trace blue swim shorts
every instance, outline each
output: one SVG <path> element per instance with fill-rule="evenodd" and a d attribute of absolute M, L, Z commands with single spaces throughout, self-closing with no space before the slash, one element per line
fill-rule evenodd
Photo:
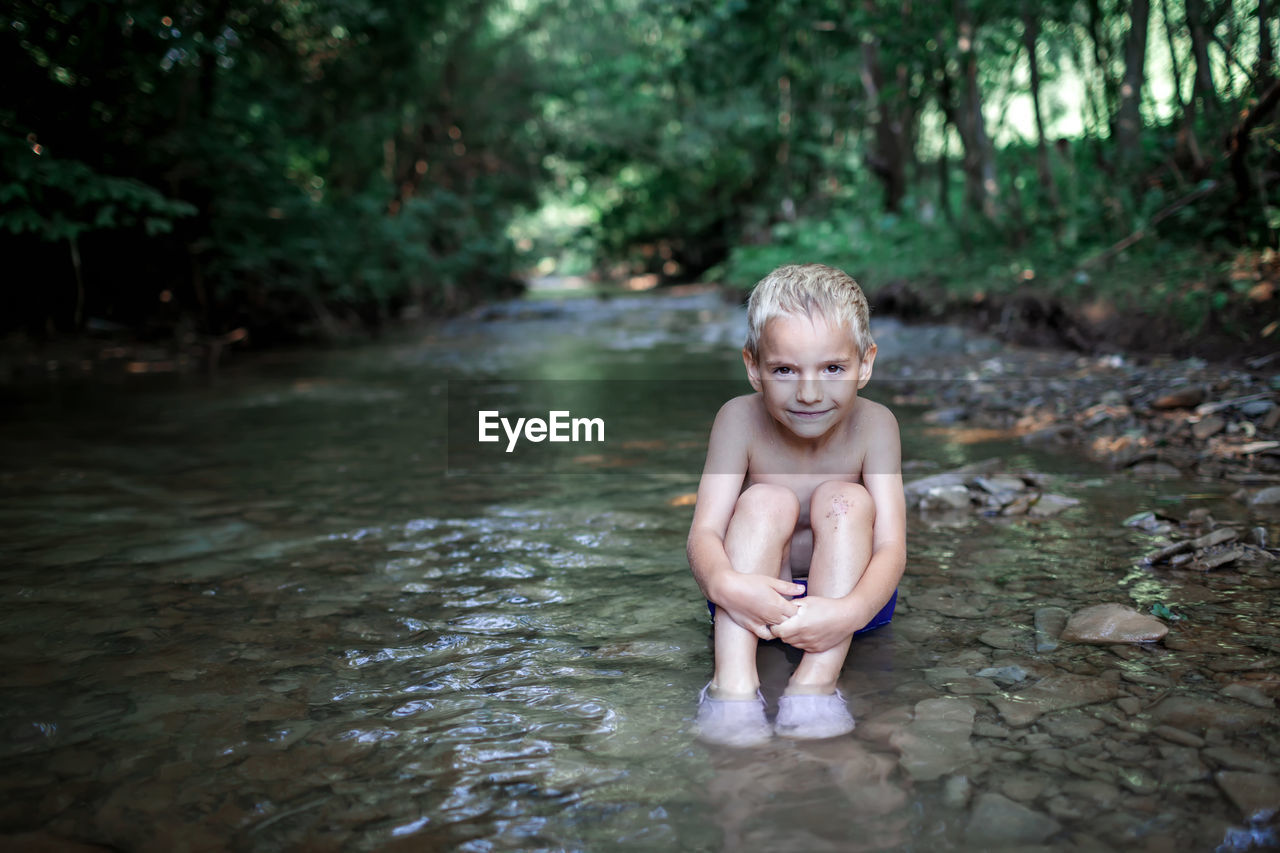
<path fill-rule="evenodd" d="M 866 626 L 855 632 L 854 636 L 865 633 L 888 624 L 891 620 L 894 613 L 898 594 L 896 589 L 886 604 L 871 620 Z M 707 604 L 713 619 L 715 614 L 715 604 L 708 600 Z M 794 579 L 794 582 L 805 586 L 807 591 L 807 578 Z M 796 597 L 803 598 L 804 594 Z"/>

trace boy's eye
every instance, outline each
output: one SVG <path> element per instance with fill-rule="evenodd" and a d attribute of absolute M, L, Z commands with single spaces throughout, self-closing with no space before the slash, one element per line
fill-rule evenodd
<path fill-rule="evenodd" d="M 775 375 L 790 375 L 792 371 L 791 367 L 782 366 L 774 368 Z"/>
<path fill-rule="evenodd" d="M 844 366 L 837 364 L 830 364 L 824 369 L 827 374 L 835 375 L 844 372 Z"/>

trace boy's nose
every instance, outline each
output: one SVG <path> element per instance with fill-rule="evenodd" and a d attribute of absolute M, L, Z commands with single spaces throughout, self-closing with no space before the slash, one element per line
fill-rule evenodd
<path fill-rule="evenodd" d="M 820 381 L 813 378 L 806 378 L 800 380 L 797 384 L 796 397 L 798 402 L 809 404 L 815 403 L 822 400 L 822 390 Z"/>

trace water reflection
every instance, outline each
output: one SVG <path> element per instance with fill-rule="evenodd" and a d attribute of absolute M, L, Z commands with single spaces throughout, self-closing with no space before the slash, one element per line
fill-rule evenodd
<path fill-rule="evenodd" d="M 677 369 L 716 381 L 739 376 L 740 311 L 705 297 L 651 298 L 452 324 L 431 340 L 282 358 L 219 382 L 24 399 L 0 430 L 8 453 L 0 479 L 0 687 L 0 820 L 4 833 L 36 832 L 125 849 L 744 849 L 985 849 L 1000 842 L 1100 849 L 1211 848 L 1241 827 L 1248 795 L 1274 784 L 1277 637 L 1271 614 L 1274 570 L 1259 564 L 1206 575 L 1133 565 L 1159 534 L 1122 525 L 1136 508 L 1208 506 L 1226 519 L 1239 510 L 1199 486 L 1138 484 L 1007 444 L 954 444 L 902 410 L 906 455 L 921 473 L 993 455 L 1042 471 L 1083 504 L 1053 519 L 982 519 L 968 513 L 912 518 L 909 570 L 894 625 L 858 639 L 841 682 L 859 722 L 853 738 L 812 744 L 777 741 L 758 751 L 730 752 L 695 743 L 689 731 L 696 695 L 710 675 L 709 622 L 682 555 L 707 422 L 704 412 L 639 398 L 620 417 L 655 418 L 688 442 L 626 449 L 636 464 L 577 477 L 538 476 L 516 464 L 501 478 L 447 477 L 444 465 L 447 376 L 596 376 L 651 379 Z M 1155 649 L 1070 646 L 1037 653 L 1032 615 L 1104 601 L 1165 605 L 1184 617 Z M 964 334 L 888 327 L 878 333 L 884 363 L 957 350 L 973 345 Z M 760 662 L 771 710 L 792 663 L 779 646 L 762 646 Z M 1039 697 L 1021 725 L 1000 711 L 1006 694 Z M 990 840 L 983 821 L 1025 833 Z"/>

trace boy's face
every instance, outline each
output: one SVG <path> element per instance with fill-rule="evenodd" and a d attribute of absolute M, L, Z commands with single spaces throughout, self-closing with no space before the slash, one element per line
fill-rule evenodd
<path fill-rule="evenodd" d="M 819 438 L 843 421 L 852 411 L 858 392 L 871 377 L 876 348 L 874 343 L 861 358 L 850 331 L 846 327 L 830 325 L 822 315 L 806 316 L 783 315 L 768 321 L 760 337 L 757 359 L 744 349 L 743 355 L 752 387 L 763 394 L 766 407 L 773 419 L 801 438 Z"/>

